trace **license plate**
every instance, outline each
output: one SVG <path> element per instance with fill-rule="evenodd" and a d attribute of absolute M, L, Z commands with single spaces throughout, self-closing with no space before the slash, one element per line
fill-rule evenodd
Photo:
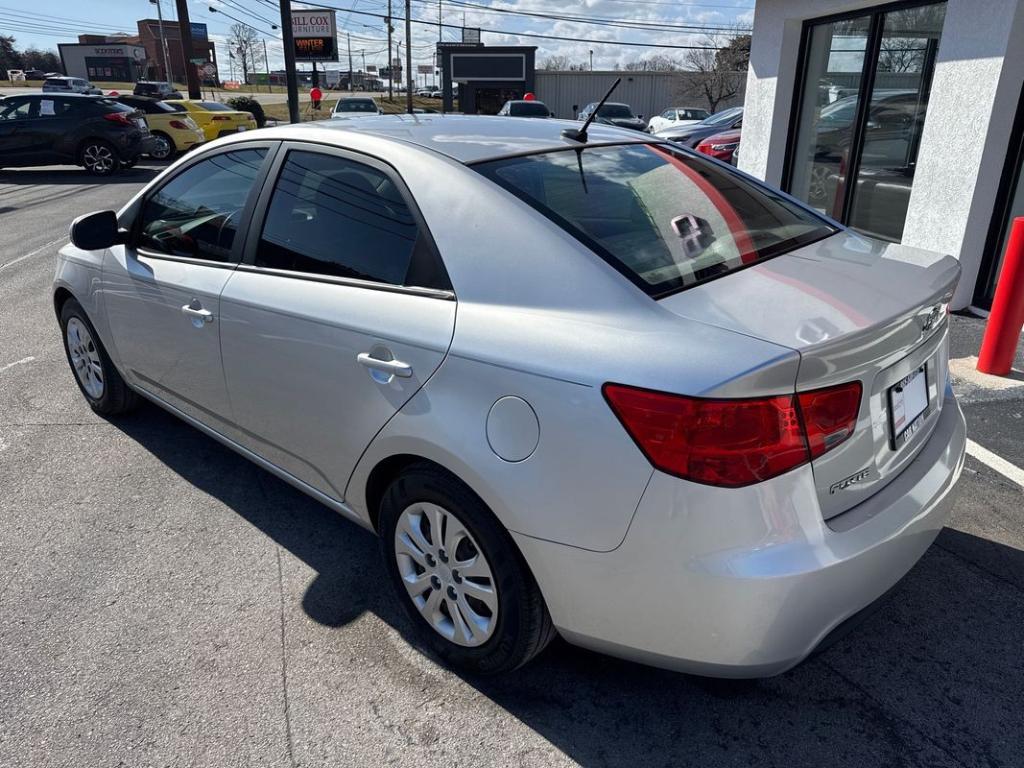
<path fill-rule="evenodd" d="M 247 126 L 238 126 L 237 129 L 238 132 L 242 132 L 247 130 Z"/>
<path fill-rule="evenodd" d="M 138 128 L 142 129 L 146 129 L 147 125 L 144 119 L 135 119 L 135 121 L 134 121 Z"/>
<path fill-rule="evenodd" d="M 927 371 L 926 366 L 922 366 L 890 388 L 889 393 L 891 440 L 893 449 L 899 448 L 918 430 L 925 419 L 929 409 Z"/>

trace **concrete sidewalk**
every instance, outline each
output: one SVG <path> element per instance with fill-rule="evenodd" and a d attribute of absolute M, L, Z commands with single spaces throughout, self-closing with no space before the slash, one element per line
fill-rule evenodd
<path fill-rule="evenodd" d="M 960 315 L 951 315 L 950 338 L 950 371 L 957 396 L 962 404 L 1001 401 L 1024 400 L 1024 336 L 1018 342 L 1017 352 L 1010 375 L 1005 377 L 993 376 L 981 373 L 975 368 L 987 320 Z"/>

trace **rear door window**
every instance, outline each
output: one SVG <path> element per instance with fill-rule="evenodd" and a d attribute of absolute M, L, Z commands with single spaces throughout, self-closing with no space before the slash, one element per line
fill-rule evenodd
<path fill-rule="evenodd" d="M 297 150 L 290 151 L 278 177 L 268 208 L 255 259 L 256 266 L 321 275 L 360 279 L 396 285 L 416 284 L 422 287 L 440 287 L 409 276 L 414 256 L 425 245 L 414 214 L 390 176 L 377 168 L 341 156 Z"/>
<path fill-rule="evenodd" d="M 631 144 L 550 152 L 477 164 L 475 169 L 505 188 L 582 241 L 650 295 L 659 296 L 711 279 L 832 234 L 836 230 L 813 213 L 715 163 L 659 144 Z"/>
<path fill-rule="evenodd" d="M 137 241 L 138 246 L 157 253 L 220 262 L 233 261 L 232 250 L 242 214 L 259 173 L 267 150 L 263 148 L 252 148 L 218 154 L 196 163 L 170 180 L 146 201 L 142 209 Z"/>

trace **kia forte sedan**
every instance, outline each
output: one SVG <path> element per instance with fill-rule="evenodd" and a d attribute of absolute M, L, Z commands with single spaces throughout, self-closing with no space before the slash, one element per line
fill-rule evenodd
<path fill-rule="evenodd" d="M 960 271 L 951 257 L 862 237 L 721 163 L 644 133 L 595 125 L 581 138 L 575 122 L 436 115 L 321 122 L 238 135 L 202 147 L 167 169 L 123 208 L 79 218 L 59 259 L 52 297 L 75 380 L 94 411 L 113 418 L 145 397 L 379 536 L 386 576 L 429 647 L 445 662 L 473 673 L 507 673 L 539 653 L 557 632 L 574 644 L 656 665 L 714 676 L 755 677 L 783 672 L 805 658 L 831 631 L 879 598 L 919 560 L 947 519 L 964 456 L 965 424 L 949 385 L 947 307 Z"/>

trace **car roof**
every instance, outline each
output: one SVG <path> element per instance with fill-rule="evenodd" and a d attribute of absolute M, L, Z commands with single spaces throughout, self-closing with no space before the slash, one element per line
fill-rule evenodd
<path fill-rule="evenodd" d="M 260 132 L 268 137 L 322 142 L 345 146 L 345 132 L 367 134 L 386 140 L 415 145 L 465 163 L 531 153 L 580 147 L 579 143 L 560 135 L 567 128 L 579 130 L 579 121 L 555 120 L 537 120 L 491 116 L 440 114 L 396 114 L 364 118 L 356 121 L 328 120 L 264 129 Z M 652 142 L 650 135 L 608 125 L 593 124 L 588 129 L 588 145 Z"/>
<path fill-rule="evenodd" d="M 46 93 L 30 93 L 26 94 L 20 94 L 19 96 L 35 99 L 51 99 L 57 96 L 63 99 L 69 98 L 73 99 L 98 101 L 99 100 L 116 98 L 100 94 L 63 93 L 58 94 Z"/>

